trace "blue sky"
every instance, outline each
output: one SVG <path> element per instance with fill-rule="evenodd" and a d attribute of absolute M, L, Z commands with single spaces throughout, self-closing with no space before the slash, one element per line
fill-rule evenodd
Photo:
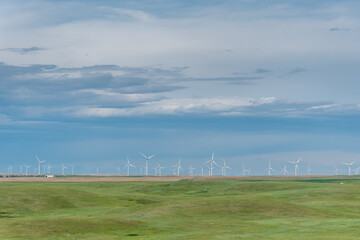
<path fill-rule="evenodd" d="M 199 171 L 201 164 L 208 159 L 214 150 L 217 162 L 227 161 L 232 168 L 228 174 L 240 174 L 242 164 L 250 167 L 253 174 L 264 174 L 268 160 L 278 172 L 288 162 L 303 156 L 300 172 L 304 174 L 309 164 L 315 174 L 332 174 L 335 165 L 345 171 L 342 161 L 354 161 L 360 158 L 358 139 L 360 131 L 358 124 L 360 111 L 359 78 L 360 49 L 358 45 L 360 38 L 359 12 L 360 8 L 358 1 L 260 1 L 254 0 L 230 1 L 83 1 L 4 1 L 0 4 L 0 172 L 5 172 L 10 164 L 17 170 L 21 164 L 35 164 L 34 152 L 52 165 L 57 172 L 62 162 L 68 166 L 74 165 L 79 172 L 94 172 L 97 166 L 105 173 L 114 172 L 118 165 L 123 167 L 127 154 L 138 169 L 145 164 L 138 152 L 149 154 L 158 153 L 151 166 L 159 162 L 168 168 L 164 172 L 169 172 L 180 157 L 186 170 L 192 164 Z"/>

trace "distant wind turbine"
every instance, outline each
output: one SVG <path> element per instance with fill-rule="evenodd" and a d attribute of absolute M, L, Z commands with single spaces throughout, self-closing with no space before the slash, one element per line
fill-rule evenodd
<path fill-rule="evenodd" d="M 271 166 L 271 162 L 270 160 L 268 166 L 265 170 L 269 171 L 268 172 L 268 176 L 272 176 L 271 175 L 272 170 L 274 173 L 275 171 Z"/>
<path fill-rule="evenodd" d="M 228 166 L 227 166 L 226 162 L 224 161 L 226 160 L 223 161 L 224 165 L 222 167 L 222 175 L 225 176 L 227 175 L 227 169 L 232 169 Z"/>
<path fill-rule="evenodd" d="M 135 166 L 131 164 L 129 159 L 127 156 L 127 161 L 125 167 L 123 168 L 127 168 L 127 176 L 131 175 L 130 174 L 130 167 L 136 168 L 135 167 Z"/>
<path fill-rule="evenodd" d="M 159 176 L 163 175 L 162 174 L 162 171 L 161 173 L 162 169 L 165 169 L 165 167 L 163 167 L 158 163 L 157 167 L 158 169 Z"/>
<path fill-rule="evenodd" d="M 189 168 L 189 175 L 192 176 L 193 176 L 193 170 L 195 170 L 195 167 L 194 169 L 191 165 Z"/>
<path fill-rule="evenodd" d="M 311 170 L 310 166 L 309 165 L 307 171 L 308 175 L 311 175 L 312 168 Z"/>
<path fill-rule="evenodd" d="M 28 174 L 28 168 L 32 167 L 31 166 L 31 165 L 26 166 L 28 165 L 24 165 L 24 166 L 26 170 L 25 169 L 26 173 L 26 177 Z"/>
<path fill-rule="evenodd" d="M 242 170 L 243 176 L 246 176 L 246 172 L 249 176 L 250 169 L 246 169 L 242 163 Z"/>
<path fill-rule="evenodd" d="M 340 169 L 338 169 L 335 165 L 334 169 L 335 167 L 335 175 L 339 175 L 340 171 Z"/>
<path fill-rule="evenodd" d="M 212 152 L 212 156 L 210 160 L 204 163 L 209 164 L 210 164 L 210 169 L 209 167 L 210 171 L 210 176 L 214 175 L 213 174 L 213 170 L 215 165 L 218 166 L 218 165 L 214 160 L 214 152 Z"/>
<path fill-rule="evenodd" d="M 66 176 L 65 175 L 65 169 L 67 168 L 63 163 L 62 166 L 62 175 Z"/>
<path fill-rule="evenodd" d="M 40 160 L 36 154 L 35 155 L 35 156 L 38 162 L 38 175 L 42 174 L 41 173 L 41 163 L 44 163 L 45 161 L 46 160 L 42 161 Z"/>
<path fill-rule="evenodd" d="M 350 163 L 343 162 L 344 164 L 348 166 L 348 174 L 350 177 L 351 173 L 351 166 L 357 161 L 354 161 Z"/>
<path fill-rule="evenodd" d="M 139 153 L 146 159 L 145 174 L 147 177 L 148 175 L 148 163 L 149 159 L 153 158 L 153 157 L 157 155 L 155 154 L 154 154 L 150 156 L 149 157 L 140 152 Z"/>
<path fill-rule="evenodd" d="M 295 161 L 288 161 L 293 164 L 294 164 L 295 168 L 295 174 L 293 175 L 297 176 L 298 174 L 299 169 L 298 165 L 299 163 L 302 159 L 302 157 L 300 157 L 297 161 L 293 162 Z"/>
<path fill-rule="evenodd" d="M 177 176 L 181 175 L 180 174 L 181 169 L 182 170 L 181 164 L 181 160 L 180 158 L 178 162 L 175 166 L 174 164 L 174 168 L 175 168 L 177 172 Z"/>
<path fill-rule="evenodd" d="M 288 174 L 289 173 L 287 169 L 287 167 L 285 164 L 284 167 L 282 171 L 282 172 L 284 176 Z"/>

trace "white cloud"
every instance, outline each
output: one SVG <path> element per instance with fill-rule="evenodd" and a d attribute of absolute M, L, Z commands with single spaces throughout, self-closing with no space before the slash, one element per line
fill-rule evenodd
<path fill-rule="evenodd" d="M 127 108 L 113 108 L 89 107 L 75 111 L 74 115 L 81 117 L 113 117 L 128 116 L 151 115 L 157 115 L 192 114 L 221 114 L 236 110 L 240 115 L 242 107 L 254 106 L 272 103 L 277 99 L 273 98 L 266 98 L 256 99 L 232 97 L 230 98 L 194 98 L 172 99 L 164 99 L 159 101 L 147 102 L 135 107 Z"/>

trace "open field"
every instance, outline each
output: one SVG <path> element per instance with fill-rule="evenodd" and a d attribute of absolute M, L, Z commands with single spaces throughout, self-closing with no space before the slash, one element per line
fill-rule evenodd
<path fill-rule="evenodd" d="M 161 179 L 152 177 L 140 180 L 130 181 L 120 177 L 109 182 L 98 177 L 91 177 L 88 183 L 85 177 L 77 178 L 56 178 L 65 182 L 45 182 L 37 178 L 33 182 L 29 177 L 27 182 L 20 178 L 1 179 L 0 186 L 0 239 L 152 239 L 302 239 L 357 239 L 360 234 L 360 179 L 356 177 L 339 177 L 314 176 L 310 177 L 288 178 L 278 177 L 222 178 L 218 177 L 185 179 L 181 180 L 171 177 Z M 140 179 L 138 176 L 129 179 Z"/>

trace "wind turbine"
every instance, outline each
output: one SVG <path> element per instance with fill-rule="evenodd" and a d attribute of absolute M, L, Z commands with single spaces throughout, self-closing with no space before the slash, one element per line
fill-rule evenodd
<path fill-rule="evenodd" d="M 45 161 L 46 160 L 42 161 L 40 160 L 36 154 L 35 155 L 35 156 L 38 162 L 38 175 L 40 175 L 41 171 L 41 163 L 44 163 Z"/>
<path fill-rule="evenodd" d="M 210 171 L 210 176 L 214 175 L 213 174 L 214 165 L 218 166 L 216 162 L 214 160 L 214 152 L 212 152 L 212 156 L 210 160 L 204 163 L 207 164 L 209 163 L 210 165 L 210 169 L 209 167 Z"/>
<path fill-rule="evenodd" d="M 269 171 L 268 172 L 268 176 L 271 176 L 271 171 L 275 172 L 275 171 L 271 166 L 271 161 L 269 161 L 269 165 L 268 166 L 265 170 Z"/>
<path fill-rule="evenodd" d="M 335 175 L 339 175 L 340 169 L 338 169 L 335 165 Z"/>
<path fill-rule="evenodd" d="M 66 176 L 65 175 L 65 169 L 67 168 L 63 163 L 62 166 L 62 175 Z"/>
<path fill-rule="evenodd" d="M 181 175 L 180 174 L 181 169 L 182 170 L 181 164 L 181 160 L 180 158 L 178 162 L 175 166 L 174 164 L 174 168 L 175 168 L 177 172 L 177 176 Z"/>
<path fill-rule="evenodd" d="M 26 177 L 28 174 L 28 168 L 32 167 L 31 166 L 31 165 L 28 166 L 26 165 L 23 166 L 26 168 Z"/>
<path fill-rule="evenodd" d="M 162 173 L 161 174 L 162 169 L 165 169 L 165 167 L 160 166 L 159 162 L 157 166 L 159 175 L 160 177 Z"/>
<path fill-rule="evenodd" d="M 350 163 L 342 162 L 346 165 L 347 165 L 349 170 L 348 174 L 350 177 L 351 173 L 351 166 L 357 161 L 354 161 Z"/>
<path fill-rule="evenodd" d="M 49 173 L 51 173 L 51 170 L 52 166 L 48 164 L 47 167 L 48 174 Z"/>
<path fill-rule="evenodd" d="M 287 168 L 285 164 L 283 169 L 282 172 L 284 176 L 288 174 L 289 172 L 288 173 Z"/>
<path fill-rule="evenodd" d="M 224 165 L 222 167 L 222 175 L 225 176 L 227 175 L 227 170 L 225 169 L 232 169 L 228 166 L 227 165 L 225 161 L 224 159 L 223 163 L 224 161 Z"/>
<path fill-rule="evenodd" d="M 295 168 L 295 176 L 299 175 L 298 174 L 298 170 L 299 170 L 298 166 L 299 162 L 303 159 L 302 158 L 301 156 L 297 161 L 293 162 L 294 161 L 288 161 L 293 164 L 294 164 Z"/>
<path fill-rule="evenodd" d="M 308 168 L 307 171 L 308 175 L 310 175 L 312 170 L 308 164 Z"/>
<path fill-rule="evenodd" d="M 140 151 L 139 153 L 146 159 L 145 174 L 147 177 L 148 175 L 148 160 L 157 155 L 155 154 L 154 154 L 148 157 L 142 153 Z"/>
<path fill-rule="evenodd" d="M 195 168 L 194 168 L 191 166 L 190 165 L 189 171 L 189 175 L 192 176 L 193 176 L 193 170 L 195 170 Z"/>
<path fill-rule="evenodd" d="M 242 167 L 243 171 L 242 169 L 243 175 L 243 177 L 244 175 L 245 177 L 247 172 L 249 176 L 250 169 L 246 169 L 242 163 Z"/>
<path fill-rule="evenodd" d="M 129 159 L 127 156 L 127 162 L 124 168 L 127 168 L 127 176 L 131 175 L 130 174 L 130 167 L 136 168 L 135 167 L 135 166 L 131 164 Z"/>
<path fill-rule="evenodd" d="M 117 170 L 117 174 L 120 175 L 120 169 L 122 168 L 118 167 Z"/>

